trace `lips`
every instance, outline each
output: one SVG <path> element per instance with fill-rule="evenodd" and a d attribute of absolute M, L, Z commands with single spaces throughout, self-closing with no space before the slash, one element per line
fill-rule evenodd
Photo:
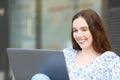
<path fill-rule="evenodd" d="M 79 43 L 82 44 L 88 39 L 81 39 L 76 41 Z"/>

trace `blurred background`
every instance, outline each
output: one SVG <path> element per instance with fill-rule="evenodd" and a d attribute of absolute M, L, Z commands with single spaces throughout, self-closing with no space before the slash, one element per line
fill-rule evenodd
<path fill-rule="evenodd" d="M 0 80 L 14 80 L 13 76 L 12 71 L 10 67 L 6 51 L 6 48 L 25 48 L 44 49 L 54 49 L 61 50 L 65 48 L 66 47 L 71 47 L 71 35 L 70 37 L 71 29 L 71 20 L 74 15 L 81 10 L 84 9 L 90 8 L 96 11 L 103 20 L 105 24 L 109 34 L 113 49 L 114 52 L 120 53 L 120 26 L 120 1 L 118 0 L 0 0 Z"/>

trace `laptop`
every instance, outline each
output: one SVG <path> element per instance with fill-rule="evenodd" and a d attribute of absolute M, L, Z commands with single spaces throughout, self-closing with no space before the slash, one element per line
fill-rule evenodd
<path fill-rule="evenodd" d="M 47 75 L 50 79 L 51 80 L 69 80 L 68 74 L 65 62 L 64 56 L 62 51 L 58 50 L 52 50 L 36 49 L 29 49 L 13 48 L 7 48 L 7 51 L 9 62 L 13 71 L 13 72 L 15 79 L 16 80 L 31 80 L 32 77 L 36 74 L 41 73 Z"/>

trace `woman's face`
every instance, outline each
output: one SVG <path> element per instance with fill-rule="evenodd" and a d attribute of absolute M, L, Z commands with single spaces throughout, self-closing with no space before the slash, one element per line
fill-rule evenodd
<path fill-rule="evenodd" d="M 92 44 L 93 40 L 91 33 L 89 29 L 89 27 L 87 23 L 84 18 L 80 17 L 76 19 L 73 21 L 73 30 L 72 28 L 73 32 L 73 37 L 75 40 L 79 45 L 82 49 L 87 49 L 92 48 Z"/>

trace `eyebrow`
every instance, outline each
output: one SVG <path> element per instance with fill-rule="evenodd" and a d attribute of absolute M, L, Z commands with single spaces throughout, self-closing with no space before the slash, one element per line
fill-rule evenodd
<path fill-rule="evenodd" d="M 88 28 L 88 26 L 84 26 L 80 27 L 80 29 L 84 28 Z M 72 29 L 77 29 L 74 27 L 72 27 Z"/>
<path fill-rule="evenodd" d="M 81 26 L 81 30 L 83 28 L 89 28 L 87 26 L 83 26 L 82 28 Z"/>

